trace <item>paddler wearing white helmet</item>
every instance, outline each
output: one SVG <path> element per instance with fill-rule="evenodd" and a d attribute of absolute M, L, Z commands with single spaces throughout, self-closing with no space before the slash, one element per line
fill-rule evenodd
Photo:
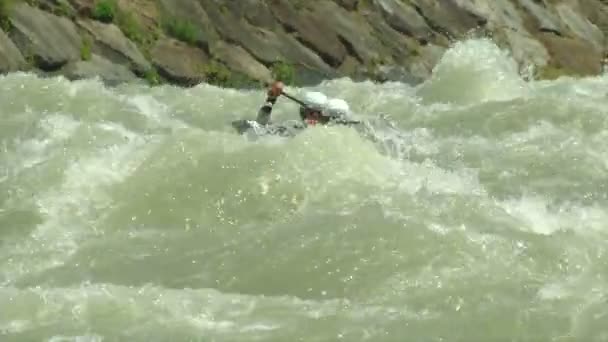
<path fill-rule="evenodd" d="M 272 109 L 279 95 L 283 95 L 298 103 L 300 106 L 299 112 L 301 120 L 307 125 L 326 124 L 330 122 L 335 122 L 341 124 L 347 124 L 360 123 L 349 119 L 351 115 L 349 105 L 342 99 L 330 99 L 322 93 L 314 91 L 305 93 L 303 99 L 299 100 L 284 92 L 284 86 L 282 82 L 274 82 L 268 90 L 266 100 L 263 106 L 261 107 L 256 120 L 259 124 L 265 125 L 269 123 Z"/>

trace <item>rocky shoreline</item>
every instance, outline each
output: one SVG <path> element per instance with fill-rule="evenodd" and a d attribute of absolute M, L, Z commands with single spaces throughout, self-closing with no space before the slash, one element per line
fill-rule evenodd
<path fill-rule="evenodd" d="M 453 42 L 470 37 L 490 37 L 501 47 L 509 50 L 524 70 L 534 65 L 536 78 L 555 78 L 561 75 L 586 76 L 600 73 L 606 52 L 606 35 L 608 31 L 608 1 L 598 0 L 242 0 L 0 0 L 0 73 L 31 71 L 44 75 L 63 75 L 71 80 L 98 77 L 110 85 L 144 80 L 151 84 L 167 83 L 182 86 L 191 86 L 203 82 L 229 87 L 255 87 L 274 78 L 282 79 L 290 84 L 305 85 L 336 77 L 381 81 L 394 80 L 416 83 L 427 78 L 443 53 Z"/>

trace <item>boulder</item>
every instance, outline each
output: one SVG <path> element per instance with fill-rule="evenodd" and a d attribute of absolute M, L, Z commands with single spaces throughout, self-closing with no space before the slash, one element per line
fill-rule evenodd
<path fill-rule="evenodd" d="M 420 11 L 420 14 L 426 18 L 431 27 L 437 31 L 442 33 L 451 39 L 455 39 L 462 38 L 469 31 L 481 25 L 484 25 L 486 21 L 483 17 L 476 15 L 455 3 L 454 0 L 445 0 L 441 1 L 431 0 L 415 0 L 417 7 Z"/>
<path fill-rule="evenodd" d="M 360 1 L 358 0 L 336 0 L 337 4 L 350 11 L 355 11 L 358 7 Z"/>
<path fill-rule="evenodd" d="M 177 18 L 181 21 L 187 21 L 197 28 L 197 33 L 196 44 L 208 51 L 210 45 L 217 41 L 219 36 L 217 32 L 218 26 L 214 27 L 213 22 L 208 13 L 198 0 L 159 0 L 163 10 L 166 14 L 160 19 L 163 21 L 174 18 Z"/>
<path fill-rule="evenodd" d="M 512 56 L 519 65 L 521 69 L 533 65 L 538 67 L 542 67 L 548 64 L 550 57 L 548 52 L 544 45 L 528 33 L 529 32 L 513 29 L 500 29 L 495 32 L 494 37 L 500 47 L 510 50 Z"/>
<path fill-rule="evenodd" d="M 534 23 L 534 28 L 541 31 L 546 32 L 552 32 L 561 35 L 562 28 L 558 19 L 554 14 L 548 11 L 545 7 L 538 4 L 539 0 L 518 0 L 519 3 L 523 8 L 526 14 L 531 17 Z"/>
<path fill-rule="evenodd" d="M 590 21 L 577 12 L 568 4 L 557 4 L 555 7 L 562 21 L 576 36 L 593 44 L 598 51 L 604 49 L 604 35 L 600 29 Z"/>
<path fill-rule="evenodd" d="M 38 0 L 38 6 L 42 9 L 60 16 L 66 16 L 72 18 L 76 16 L 76 10 L 68 0 Z"/>
<path fill-rule="evenodd" d="M 144 31 L 151 32 L 157 31 L 160 25 L 160 11 L 157 0 L 118 0 L 118 7 L 123 11 L 132 15 Z"/>
<path fill-rule="evenodd" d="M 158 40 L 151 53 L 152 61 L 163 77 L 169 80 L 173 83 L 185 86 L 192 86 L 204 81 L 205 77 L 204 68 L 204 64 L 208 61 L 208 57 L 204 51 L 198 48 L 190 46 L 182 42 L 169 38 Z"/>
<path fill-rule="evenodd" d="M 337 73 L 334 71 L 325 72 L 318 69 L 312 69 L 305 66 L 300 65 L 296 65 L 294 68 L 295 77 L 294 78 L 294 85 L 298 87 L 307 87 L 314 86 L 318 85 L 324 81 L 330 79 L 337 77 Z"/>
<path fill-rule="evenodd" d="M 273 15 L 268 4 L 262 0 L 241 0 L 239 1 L 230 1 L 226 2 L 226 5 L 233 14 L 237 17 L 246 19 L 246 21 L 255 26 L 261 27 L 270 30 L 276 30 L 281 26 L 280 24 Z"/>
<path fill-rule="evenodd" d="M 73 23 L 68 19 L 51 14 L 23 3 L 16 3 L 12 9 L 10 16 L 11 23 L 13 27 L 11 31 L 11 38 L 24 56 L 31 56 L 39 68 L 45 71 L 52 71 L 60 68 L 69 62 L 79 60 L 82 42 Z"/>
<path fill-rule="evenodd" d="M 26 67 L 26 62 L 19 50 L 6 34 L 0 29 L 0 73 L 5 73 L 22 69 Z"/>
<path fill-rule="evenodd" d="M 432 30 L 427 24 L 424 19 L 411 4 L 396 0 L 372 0 L 373 7 L 382 14 L 389 25 L 396 30 L 401 33 L 415 38 L 421 42 L 425 43 L 431 40 L 434 35 Z"/>
<path fill-rule="evenodd" d="M 106 85 L 113 86 L 121 83 L 134 81 L 138 79 L 126 66 L 113 63 L 101 56 L 92 53 L 91 59 L 86 61 L 79 61 L 70 63 L 63 68 L 60 73 L 64 75 L 67 78 L 72 80 L 85 79 L 99 77 Z"/>
<path fill-rule="evenodd" d="M 212 0 L 202 0 L 205 9 L 209 14 L 212 22 L 219 32 L 222 38 L 227 41 L 236 43 L 240 45 L 258 60 L 268 64 L 279 60 L 284 59 L 276 40 L 276 35 L 271 31 L 263 28 L 255 27 L 247 23 L 242 17 L 238 17 L 233 13 L 227 10 L 223 10 L 221 5 Z"/>
<path fill-rule="evenodd" d="M 484 18 L 489 29 L 494 30 L 505 29 L 510 28 L 521 31 L 525 30 L 524 23 L 521 13 L 514 4 L 514 1 L 508 0 L 453 0 L 458 6 L 470 12 L 479 17 Z"/>
<path fill-rule="evenodd" d="M 385 82 L 389 81 L 392 82 L 399 82 L 407 84 L 413 86 L 417 85 L 423 82 L 423 79 L 414 75 L 404 67 L 400 66 L 382 66 L 377 69 L 375 76 L 378 81 Z"/>
<path fill-rule="evenodd" d="M 597 1 L 581 0 L 576 2 L 576 8 L 579 13 L 605 33 L 608 33 L 608 10 L 606 10 L 606 2 Z"/>
<path fill-rule="evenodd" d="M 339 66 L 347 55 L 347 50 L 338 37 L 328 26 L 324 16 L 320 18 L 314 15 L 309 11 L 304 9 L 297 10 L 290 4 L 288 0 L 269 0 L 270 7 L 273 14 L 282 25 L 288 33 L 292 33 L 300 42 L 314 51 L 329 65 L 334 68 Z"/>
<path fill-rule="evenodd" d="M 374 30 L 373 34 L 379 42 L 387 48 L 393 60 L 398 64 L 405 65 L 409 59 L 418 49 L 420 45 L 417 41 L 410 37 L 404 35 L 398 32 L 385 22 L 379 13 L 371 12 L 365 14 L 365 17 L 370 26 L 372 26 Z"/>
<path fill-rule="evenodd" d="M 93 52 L 103 56 L 113 62 L 126 65 L 137 74 L 141 75 L 151 69 L 151 65 L 146 59 L 133 42 L 126 38 L 120 29 L 113 24 L 107 24 L 96 21 L 84 19 L 78 21 L 79 26 L 81 27 L 91 36 L 94 43 L 93 48 Z"/>
<path fill-rule="evenodd" d="M 89 17 L 92 15 L 95 5 L 96 1 L 94 0 L 69 0 L 69 1 L 71 5 L 75 10 L 78 15 L 84 17 Z"/>
<path fill-rule="evenodd" d="M 538 36 L 547 49 L 551 58 L 551 64 L 567 73 L 582 76 L 595 75 L 601 72 L 601 65 L 602 53 L 598 50 L 590 43 L 582 40 L 565 37 L 561 37 L 548 33 L 543 33 Z"/>
<path fill-rule="evenodd" d="M 272 79 L 272 74 L 264 65 L 260 63 L 245 50 L 242 47 L 223 42 L 219 42 L 214 46 L 214 50 L 212 53 L 232 70 L 242 73 L 256 80 L 266 82 Z"/>
<path fill-rule="evenodd" d="M 293 63 L 300 64 L 309 68 L 327 71 L 331 68 L 315 53 L 300 43 L 292 36 L 285 33 L 279 26 L 273 31 L 266 28 L 253 26 L 244 20 L 242 16 L 237 16 L 238 12 L 222 11 L 220 6 L 212 0 L 204 2 L 205 8 L 210 14 L 215 25 L 218 29 L 223 37 L 228 41 L 237 43 L 258 60 L 267 65 L 279 61 L 287 61 Z"/>
<path fill-rule="evenodd" d="M 294 64 L 299 65 L 306 69 L 315 70 L 318 72 L 327 74 L 332 72 L 332 68 L 327 64 L 313 51 L 303 45 L 296 39 L 292 36 L 286 33 L 279 31 L 276 35 L 277 41 L 280 47 L 280 50 L 285 57 L 286 60 L 291 62 Z"/>
<path fill-rule="evenodd" d="M 347 11 L 332 1 L 324 0 L 319 0 L 315 2 L 313 16 L 322 18 L 327 13 L 332 13 L 332 18 L 326 22 L 332 31 L 339 36 L 349 52 L 366 65 L 373 65 L 385 58 L 391 58 L 387 50 L 372 34 L 373 28 L 361 17 Z"/>
<path fill-rule="evenodd" d="M 423 79 L 426 79 L 430 77 L 434 68 L 441 59 L 446 50 L 445 48 L 437 45 L 429 44 L 420 48 L 416 57 L 412 59 L 412 61 L 409 65 L 409 71 L 412 76 Z"/>

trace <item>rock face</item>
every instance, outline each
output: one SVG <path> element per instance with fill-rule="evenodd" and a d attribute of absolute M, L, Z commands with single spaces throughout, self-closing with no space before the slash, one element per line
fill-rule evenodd
<path fill-rule="evenodd" d="M 0 31 L 0 72 L 4 73 L 19 70 L 25 67 L 26 63 L 20 51 L 3 31 Z"/>
<path fill-rule="evenodd" d="M 151 64 L 143 55 L 139 50 L 135 43 L 129 40 L 117 26 L 112 24 L 107 24 L 91 20 L 83 20 L 78 22 L 79 26 L 85 30 L 92 38 L 94 43 L 93 51 L 116 63 L 124 64 L 128 65 L 131 69 L 137 73 L 142 74 L 151 68 Z"/>
<path fill-rule="evenodd" d="M 74 24 L 69 19 L 51 14 L 23 3 L 18 3 L 12 9 L 10 18 L 13 29 L 11 32 L 11 38 L 19 48 L 23 55 L 33 58 L 38 66 L 43 70 L 54 70 L 58 69 L 69 62 L 80 59 L 80 50 L 82 42 Z"/>
<path fill-rule="evenodd" d="M 183 86 L 206 82 L 234 86 L 267 82 L 276 77 L 306 85 L 333 77 L 417 83 L 427 78 L 452 42 L 472 36 L 489 36 L 501 47 L 509 50 L 524 72 L 530 66 L 552 71 L 551 74 L 594 75 L 601 71 L 602 59 L 608 56 L 608 2 L 604 0 L 320 0 L 313 1 L 289 0 L 37 0 L 33 6 L 17 0 L 9 2 L 0 21 L 5 32 L 0 31 L 0 73 L 30 69 L 77 79 L 98 76 L 109 85 L 141 78 L 163 81 Z"/>
<path fill-rule="evenodd" d="M 204 67 L 208 57 L 205 52 L 198 48 L 190 46 L 182 42 L 170 38 L 166 38 L 158 41 L 152 51 L 152 61 L 162 76 L 168 79 L 173 83 L 185 86 L 192 86 L 205 80 L 205 73 Z"/>
<path fill-rule="evenodd" d="M 231 69 L 249 76 L 256 80 L 266 82 L 272 79 L 272 75 L 268 68 L 267 68 L 250 55 L 246 50 L 239 46 L 225 43 L 219 43 L 216 47 L 214 54 L 228 65 Z"/>
<path fill-rule="evenodd" d="M 79 61 L 68 65 L 60 72 L 69 79 L 75 80 L 99 77 L 106 85 L 116 85 L 125 82 L 133 81 L 137 79 L 136 75 L 131 72 L 127 67 L 119 64 L 115 64 L 104 58 L 93 53 L 90 60 L 84 61 Z"/>

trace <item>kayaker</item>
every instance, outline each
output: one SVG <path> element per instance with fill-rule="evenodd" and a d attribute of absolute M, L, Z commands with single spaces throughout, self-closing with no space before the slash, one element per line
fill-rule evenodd
<path fill-rule="evenodd" d="M 350 113 L 350 109 L 346 101 L 339 99 L 330 99 L 321 92 L 306 92 L 302 101 L 291 98 L 300 104 L 299 113 L 301 119 L 306 125 L 311 126 L 318 124 L 324 125 L 333 122 L 340 124 L 359 123 L 349 119 Z M 285 95 L 283 91 L 285 85 L 279 81 L 272 84 L 268 90 L 265 102 L 258 112 L 256 120 L 260 125 L 266 125 L 270 123 L 270 119 L 273 107 L 280 95 Z"/>

